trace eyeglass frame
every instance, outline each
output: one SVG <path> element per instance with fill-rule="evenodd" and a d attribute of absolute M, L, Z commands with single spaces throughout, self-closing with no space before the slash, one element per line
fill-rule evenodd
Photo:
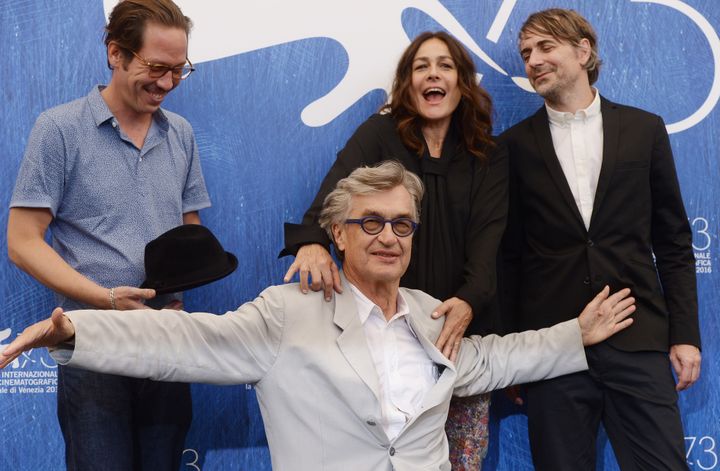
<path fill-rule="evenodd" d="M 417 229 L 420 224 L 407 217 L 402 217 L 391 219 L 387 219 L 374 215 L 370 215 L 357 219 L 347 219 L 343 222 L 347 224 L 358 224 L 363 231 L 364 232 L 369 235 L 379 235 L 384 229 L 386 224 L 390 223 L 393 233 L 399 237 L 410 237 Z M 395 224 L 399 222 L 404 222 L 409 223 L 412 229 L 408 234 L 400 234 L 395 230 Z M 365 227 L 365 222 L 368 220 L 372 220 L 383 223 L 377 232 L 370 232 Z"/>
<path fill-rule="evenodd" d="M 196 70 L 190 60 L 186 56 L 186 63 L 181 66 L 172 67 L 168 65 L 149 62 L 147 59 L 141 56 L 134 51 L 129 50 L 133 56 L 139 60 L 141 64 L 148 68 L 148 74 L 153 78 L 160 78 L 164 76 L 170 71 L 174 79 L 182 80 L 186 79 Z M 187 66 L 188 73 L 184 75 L 180 74 L 176 76 L 175 70 L 178 69 L 184 70 Z M 163 73 L 152 72 L 153 69 L 164 69 Z"/>

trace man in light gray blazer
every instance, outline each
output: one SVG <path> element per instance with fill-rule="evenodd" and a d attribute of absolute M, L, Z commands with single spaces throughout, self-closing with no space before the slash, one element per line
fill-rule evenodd
<path fill-rule="evenodd" d="M 0 355 L 0 367 L 4 367 L 25 349 L 48 345 L 57 362 L 98 371 L 160 380 L 222 384 L 250 383 L 255 385 L 275 470 L 450 470 L 444 427 L 451 395 L 473 395 L 503 387 L 587 369 L 583 346 L 595 343 L 630 325 L 634 301 L 627 289 L 609 296 L 607 287 L 574 319 L 540 331 L 530 331 L 503 337 L 493 336 L 464 338 L 456 363 L 450 362 L 433 346 L 444 321 L 427 316 L 440 302 L 419 291 L 398 287 L 409 260 L 413 233 L 417 225 L 422 185 L 416 176 L 395 162 L 386 162 L 375 168 L 360 168 L 342 181 L 326 200 L 320 222 L 332 236 L 343 262 L 345 292 L 325 302 L 322 292 L 303 295 L 295 285 L 270 286 L 256 299 L 223 316 L 167 310 L 107 311 L 88 310 L 64 313 L 58 307 L 49 318 L 28 328 Z"/>

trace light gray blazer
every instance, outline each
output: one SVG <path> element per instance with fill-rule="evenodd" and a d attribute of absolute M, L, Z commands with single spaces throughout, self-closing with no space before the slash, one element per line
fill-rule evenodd
<path fill-rule="evenodd" d="M 427 393 L 420 414 L 410 419 L 396 439 L 389 440 L 382 429 L 378 379 L 350 288 L 326 303 L 321 292 L 303 295 L 296 284 L 269 287 L 258 298 L 225 315 L 171 311 L 76 311 L 68 313 L 76 329 L 75 345 L 53 350 L 52 355 L 60 363 L 97 371 L 158 380 L 223 384 L 254 383 L 268 440 L 274 470 L 308 471 L 331 470 L 451 470 L 444 427 L 451 395 L 472 395 L 514 384 L 538 380 L 587 369 L 578 323 L 575 319 L 548 329 L 509 335 L 465 338 L 456 365 L 448 361 L 433 345 L 444 320 L 433 320 L 429 315 L 441 302 L 417 290 L 400 289 L 410 308 L 409 322 L 423 347 L 441 371 L 436 385 Z"/>

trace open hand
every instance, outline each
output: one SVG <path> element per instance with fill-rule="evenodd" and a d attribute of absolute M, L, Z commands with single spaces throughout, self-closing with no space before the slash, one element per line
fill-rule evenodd
<path fill-rule="evenodd" d="M 65 316 L 62 309 L 58 307 L 52 313 L 51 317 L 27 327 L 23 332 L 0 353 L 0 368 L 4 368 L 16 358 L 25 351 L 35 348 L 53 346 L 73 338 L 75 334 L 74 326 L 67 316 Z"/>
<path fill-rule="evenodd" d="M 635 298 L 629 297 L 631 289 L 625 288 L 609 296 L 609 287 L 605 286 L 585 308 L 578 318 L 582 334 L 583 346 L 590 346 L 601 342 L 618 332 L 630 326 L 634 322 L 632 318 L 627 317 L 635 311 Z"/>

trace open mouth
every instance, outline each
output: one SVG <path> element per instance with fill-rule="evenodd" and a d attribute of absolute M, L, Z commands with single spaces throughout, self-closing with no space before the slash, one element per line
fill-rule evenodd
<path fill-rule="evenodd" d="M 441 101 L 446 95 L 446 91 L 441 88 L 437 87 L 433 87 L 426 90 L 422 94 L 425 100 L 430 103 L 437 103 Z"/>
<path fill-rule="evenodd" d="M 162 102 L 165 96 L 166 96 L 166 92 L 165 92 L 161 90 L 156 87 L 145 87 L 145 91 L 149 94 L 152 99 L 157 102 Z"/>

